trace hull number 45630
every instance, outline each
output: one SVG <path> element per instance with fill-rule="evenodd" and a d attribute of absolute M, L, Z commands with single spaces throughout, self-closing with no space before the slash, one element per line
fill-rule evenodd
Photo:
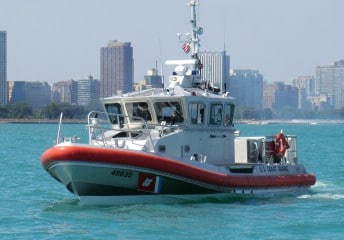
<path fill-rule="evenodd" d="M 111 175 L 115 176 L 128 178 L 132 177 L 133 173 L 134 172 L 129 171 L 115 170 L 114 169 L 111 173 Z"/>

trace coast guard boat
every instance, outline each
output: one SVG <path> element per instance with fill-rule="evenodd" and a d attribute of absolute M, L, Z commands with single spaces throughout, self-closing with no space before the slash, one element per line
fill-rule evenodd
<path fill-rule="evenodd" d="M 192 55 L 191 59 L 185 60 L 166 61 L 167 65 L 174 65 L 175 69 L 169 79 L 169 86 L 165 88 L 155 88 L 137 92 L 133 92 L 103 99 L 104 112 L 93 111 L 88 114 L 88 144 L 78 143 L 78 137 L 62 137 L 62 114 L 61 117 L 56 144 L 41 155 L 41 162 L 45 170 L 71 192 L 78 196 L 81 202 L 115 204 L 150 203 L 182 202 L 212 198 L 225 198 L 233 196 L 253 196 L 300 192 L 315 184 L 316 179 L 314 175 L 308 173 L 303 165 L 298 163 L 296 136 L 284 135 L 282 131 L 276 136 L 239 137 L 233 122 L 233 118 L 235 106 L 229 93 L 220 91 L 215 87 L 201 80 L 202 65 L 198 56 L 199 48 L 199 35 L 203 30 L 197 25 L 196 16 L 197 0 L 187 2 L 191 9 L 191 21 L 192 33 L 188 42 Z"/>

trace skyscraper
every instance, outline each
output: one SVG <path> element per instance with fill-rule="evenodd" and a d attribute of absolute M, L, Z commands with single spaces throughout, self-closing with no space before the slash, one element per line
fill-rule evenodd
<path fill-rule="evenodd" d="M 94 80 L 92 75 L 88 75 L 85 79 L 78 80 L 77 84 L 78 88 L 78 104 L 81 105 L 86 105 L 86 106 L 99 103 L 99 80 L 95 79 Z"/>
<path fill-rule="evenodd" d="M 263 77 L 258 70 L 253 70 L 249 69 L 245 70 L 233 69 L 230 75 L 230 90 L 231 94 L 236 100 L 238 106 L 245 107 L 251 107 L 256 109 L 261 110 L 263 106 Z"/>
<path fill-rule="evenodd" d="M 7 52 L 6 41 L 6 32 L 4 31 L 0 31 L 0 105 L 8 104 L 7 103 L 7 55 L 6 50 Z"/>
<path fill-rule="evenodd" d="M 78 83 L 72 79 L 71 79 L 67 81 L 61 81 L 53 84 L 52 89 L 52 102 L 58 103 L 62 102 L 65 103 L 76 104 L 77 102 Z"/>
<path fill-rule="evenodd" d="M 33 108 L 40 108 L 51 103 L 51 89 L 50 85 L 46 82 L 40 82 L 36 81 L 38 82 L 26 82 L 25 85 L 25 102 L 31 106 Z"/>
<path fill-rule="evenodd" d="M 263 106 L 264 110 L 266 108 L 279 110 L 284 109 L 297 109 L 298 107 L 298 88 L 294 87 L 290 85 L 287 85 L 283 82 L 276 82 L 269 84 L 265 82 L 264 81 L 263 98 Z"/>
<path fill-rule="evenodd" d="M 315 87 L 316 93 L 320 94 L 324 94 L 327 96 L 334 96 L 334 105 L 335 109 L 339 109 L 344 107 L 344 59 L 339 61 L 335 61 L 333 65 L 317 66 L 316 68 L 316 72 Z"/>
<path fill-rule="evenodd" d="M 9 85 L 9 104 L 22 103 L 26 103 L 33 108 L 40 108 L 48 104 L 50 104 L 51 100 L 51 89 L 50 85 L 46 82 L 35 82 L 15 81 L 9 81 L 8 85 Z"/>
<path fill-rule="evenodd" d="M 130 42 L 119 42 L 115 40 L 109 42 L 107 47 L 101 47 L 101 54 L 100 85 L 100 98 L 108 97 L 122 93 L 126 93 L 132 91 L 133 87 L 133 72 L 134 68 L 133 59 L 133 49 Z"/>
<path fill-rule="evenodd" d="M 315 81 L 313 76 L 300 76 L 300 77 L 293 79 L 292 82 L 293 87 L 302 88 L 304 88 L 306 91 L 308 96 L 314 95 L 315 91 L 314 87 L 314 83 Z"/>
<path fill-rule="evenodd" d="M 315 81 L 313 76 L 301 76 L 292 80 L 292 86 L 298 88 L 298 109 L 303 110 L 309 110 L 311 109 L 311 105 L 309 101 L 308 102 L 308 97 L 310 97 L 314 96 L 314 83 Z"/>
<path fill-rule="evenodd" d="M 227 56 L 225 51 L 221 51 L 219 52 L 200 52 L 199 55 L 200 60 L 203 66 L 202 71 L 202 81 L 219 88 L 221 92 L 229 92 L 229 78 L 230 60 L 229 56 Z"/>
<path fill-rule="evenodd" d="M 149 69 L 144 77 L 145 80 L 147 85 L 151 85 L 152 88 L 163 88 L 162 77 L 163 76 L 158 75 L 158 74 L 157 70 L 153 68 L 154 69 Z"/>
<path fill-rule="evenodd" d="M 12 104 L 17 103 L 21 103 L 25 102 L 25 94 L 26 82 L 24 81 L 9 81 L 8 84 L 8 103 Z"/>

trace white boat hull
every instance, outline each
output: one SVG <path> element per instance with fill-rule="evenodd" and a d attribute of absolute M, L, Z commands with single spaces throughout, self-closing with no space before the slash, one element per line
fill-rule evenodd
<path fill-rule="evenodd" d="M 282 193 L 301 192 L 308 188 L 315 180 L 314 176 L 306 173 L 302 165 L 272 165 L 264 164 L 236 165 L 217 167 L 205 164 L 193 165 L 159 157 L 145 153 L 139 153 L 129 150 L 120 150 L 69 144 L 61 144 L 46 151 L 42 157 L 42 162 L 47 171 L 70 191 L 79 197 L 82 202 L 102 204 L 161 203 L 172 203 L 190 201 L 198 201 L 204 199 L 221 199 L 236 196 L 269 196 Z"/>

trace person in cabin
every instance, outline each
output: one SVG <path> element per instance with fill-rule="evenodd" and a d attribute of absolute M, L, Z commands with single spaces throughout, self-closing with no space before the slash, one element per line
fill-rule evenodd
<path fill-rule="evenodd" d="M 178 123 L 183 122 L 183 118 L 181 114 L 176 110 L 172 113 L 171 118 L 171 122 L 173 126 L 174 123 Z"/>
<path fill-rule="evenodd" d="M 229 126 L 232 125 L 231 120 L 228 114 L 226 114 L 225 117 L 224 124 L 225 126 Z"/>

